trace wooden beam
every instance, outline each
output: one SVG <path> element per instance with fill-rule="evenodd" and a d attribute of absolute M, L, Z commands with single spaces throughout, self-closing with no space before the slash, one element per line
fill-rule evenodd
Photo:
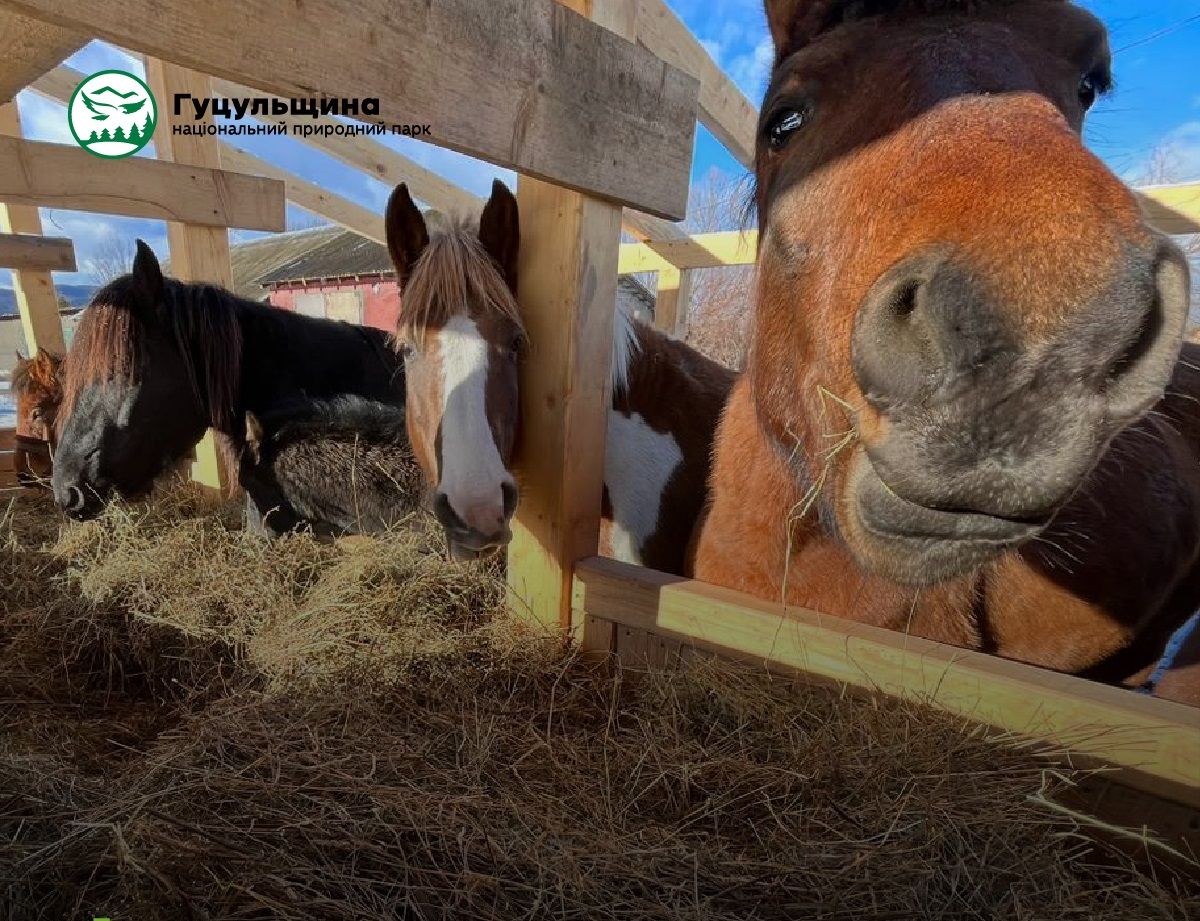
<path fill-rule="evenodd" d="M 1174 235 L 1200 234 L 1200 182 L 1141 188 L 1137 191 L 1148 220 L 1162 232 Z"/>
<path fill-rule="evenodd" d="M 13 273 L 14 291 L 26 346 L 32 356 L 41 348 L 60 356 L 66 353 L 57 293 L 49 270 L 21 270 Z M 19 204 L 0 204 L 0 233 L 41 236 L 42 226 L 38 209 L 34 203 Z M 0 106 L 0 142 L 20 143 L 21 127 L 17 104 L 12 102 Z"/>
<path fill-rule="evenodd" d="M 667 6 L 663 0 L 630 0 L 637 5 L 636 40 L 663 60 L 697 78 L 700 83 L 698 106 L 700 120 L 735 159 L 748 169 L 753 169 L 758 116 L 757 108 L 721 69 L 687 27 Z"/>
<path fill-rule="evenodd" d="M 102 160 L 75 146 L 0 138 L 0 202 L 178 221 L 211 226 L 280 231 L 286 228 L 284 187 L 279 181 L 137 157 L 118 160 Z"/>
<path fill-rule="evenodd" d="M 326 96 L 379 99 L 382 122 L 429 124 L 433 142 L 566 186 L 668 218 L 680 219 L 686 211 L 698 89 L 695 79 L 550 0 L 362 0 L 319 0 L 291 6 L 283 16 L 274 0 L 219 0 L 206 4 L 180 0 L 4 0 L 11 8 L 63 26 L 89 32 L 109 41 L 286 97 Z"/>
<path fill-rule="evenodd" d="M 381 215 L 320 187 L 232 145 L 222 144 L 220 148 L 223 166 L 237 172 L 269 177 L 285 182 L 287 201 L 311 213 L 354 231 L 369 239 L 386 245 L 383 219 Z"/>
<path fill-rule="evenodd" d="M 571 572 L 574 561 L 595 552 L 599 535 L 619 228 L 618 208 L 535 180 L 521 179 L 517 196 L 522 217 L 519 299 L 529 340 L 539 360 L 522 362 L 520 388 L 523 424 L 516 460 L 523 488 L 507 562 L 511 607 L 549 627 L 569 626 Z"/>
<path fill-rule="evenodd" d="M 620 220 L 620 210 L 606 203 L 533 179 L 521 178 L 517 193 L 521 222 L 518 298 L 532 349 L 539 359 L 521 363 L 520 395 L 523 424 L 515 459 L 522 483 L 522 495 L 514 521 L 507 568 L 510 609 L 549 629 L 567 629 L 572 625 L 571 584 L 574 561 L 597 552 L 602 498 Z M 581 12 L 620 28 L 617 0 L 573 0 Z"/>
<path fill-rule="evenodd" d="M 18 92 L 87 43 L 89 35 L 44 22 L 5 8 L 0 10 L 0 104 L 12 101 Z"/>
<path fill-rule="evenodd" d="M 688 313 L 692 282 L 691 271 L 683 271 L 672 268 L 665 268 L 658 271 L 654 318 L 656 327 L 672 336 L 681 339 L 686 337 Z"/>
<path fill-rule="evenodd" d="M 310 212 L 384 244 L 383 221 L 380 215 L 332 192 L 328 192 L 318 186 L 230 144 L 219 142 L 219 151 L 223 167 L 238 173 L 267 177 L 284 182 L 287 200 Z M 84 75 L 64 65 L 60 65 L 37 80 L 30 88 L 46 98 L 65 104 Z M 659 222 L 669 227 L 674 225 Z"/>
<path fill-rule="evenodd" d="M 696 269 L 735 265 L 753 264 L 757 257 L 758 232 L 753 230 L 748 232 L 733 231 L 699 234 L 683 240 L 659 240 L 636 244 L 626 244 L 621 247 L 618 274 L 676 269 Z"/>
<path fill-rule="evenodd" d="M 167 224 L 173 276 L 185 281 L 215 284 L 229 289 L 234 286 L 227 228 L 176 222 Z M 174 114 L 173 107 L 164 104 L 160 106 L 155 147 L 159 161 L 219 171 L 222 165 L 218 139 L 212 135 L 175 135 L 171 129 L 184 120 Z M 156 99 L 165 101 L 185 92 L 202 99 L 212 95 L 211 79 L 194 71 L 154 59 L 146 59 L 147 80 Z M 223 492 L 228 485 L 228 477 L 216 446 L 214 432 L 210 429 L 196 446 L 191 475 L 194 481 Z M 213 123 L 210 115 L 201 125 Z"/>
<path fill-rule="evenodd" d="M 740 593 L 596 558 L 577 565 L 573 601 L 576 617 L 588 616 L 664 636 L 706 650 L 786 672 L 912 698 L 963 717 L 1035 739 L 1079 757 L 1084 765 L 1113 765 L 1127 785 L 1194 807 L 1200 806 L 1200 710 L 1108 686 L 830 616 L 762 601 Z"/>
<path fill-rule="evenodd" d="M 18 234 L 2 233 L 0 237 L 0 268 L 30 271 L 76 271 L 76 262 L 72 240 L 64 238 L 53 238 L 28 234 Z"/>

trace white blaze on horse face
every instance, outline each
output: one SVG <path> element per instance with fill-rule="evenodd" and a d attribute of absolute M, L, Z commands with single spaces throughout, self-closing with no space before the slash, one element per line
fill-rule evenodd
<path fill-rule="evenodd" d="M 489 345 L 469 316 L 455 315 L 436 333 L 442 373 L 441 471 L 439 491 L 445 495 L 454 511 L 463 522 L 485 536 L 495 535 L 506 527 L 503 484 L 513 485 L 513 480 L 500 455 L 487 415 L 487 393 Z"/>
<path fill-rule="evenodd" d="M 611 409 L 608 416 L 605 469 L 605 482 L 612 512 L 611 551 L 615 559 L 641 565 L 645 543 L 658 529 L 663 493 L 673 475 L 683 461 L 683 454 L 673 436 L 655 431 L 638 412 L 629 416 Z"/>

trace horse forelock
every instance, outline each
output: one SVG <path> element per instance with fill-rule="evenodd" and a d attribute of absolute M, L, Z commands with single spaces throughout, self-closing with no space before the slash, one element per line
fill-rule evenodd
<path fill-rule="evenodd" d="M 415 266 L 402 294 L 401 325 L 414 339 L 421 340 L 431 331 L 441 328 L 453 316 L 469 313 L 471 309 L 503 316 L 523 331 L 524 327 L 516 299 L 497 266 L 482 244 L 475 229 L 464 220 L 459 220 L 433 235 Z"/>
<path fill-rule="evenodd" d="M 236 297 L 223 289 L 210 285 L 187 284 L 168 278 L 165 288 L 165 302 L 155 308 L 155 322 L 163 327 L 180 356 L 187 378 L 200 405 L 205 407 L 213 428 L 229 432 L 239 391 L 243 338 L 236 312 Z M 124 276 L 103 287 L 83 313 L 75 335 L 65 373 L 60 425 L 69 417 L 83 391 L 90 386 L 119 381 L 138 383 L 146 336 L 150 334 L 138 310 L 130 276 Z"/>

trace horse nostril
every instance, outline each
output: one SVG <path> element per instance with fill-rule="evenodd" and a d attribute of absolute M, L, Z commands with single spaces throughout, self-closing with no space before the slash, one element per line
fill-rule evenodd
<path fill-rule="evenodd" d="M 86 500 L 83 492 L 78 486 L 70 486 L 67 490 L 66 502 L 62 505 L 63 511 L 70 513 L 79 512 L 84 508 Z"/>

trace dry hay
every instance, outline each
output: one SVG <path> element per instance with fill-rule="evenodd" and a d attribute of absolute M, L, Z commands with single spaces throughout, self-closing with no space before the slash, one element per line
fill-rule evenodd
<path fill-rule="evenodd" d="M 495 568 L 443 564 L 437 536 L 413 530 L 329 544 L 298 536 L 264 544 L 184 492 L 154 504 L 114 508 L 99 522 L 70 528 L 48 549 L 28 541 L 35 532 L 8 519 L 2 573 L 32 580 L 9 597 L 0 637 L 0 917 L 14 921 L 101 916 L 155 919 L 696 919 L 1089 919 L 1182 921 L 1200 913 L 1200 897 L 1176 877 L 1146 875 L 1109 853 L 1040 797 L 1059 780 L 1019 747 L 908 702 L 840 697 L 709 660 L 694 661 L 678 672 L 623 678 L 604 665 L 586 665 L 502 615 L 503 582 Z"/>

